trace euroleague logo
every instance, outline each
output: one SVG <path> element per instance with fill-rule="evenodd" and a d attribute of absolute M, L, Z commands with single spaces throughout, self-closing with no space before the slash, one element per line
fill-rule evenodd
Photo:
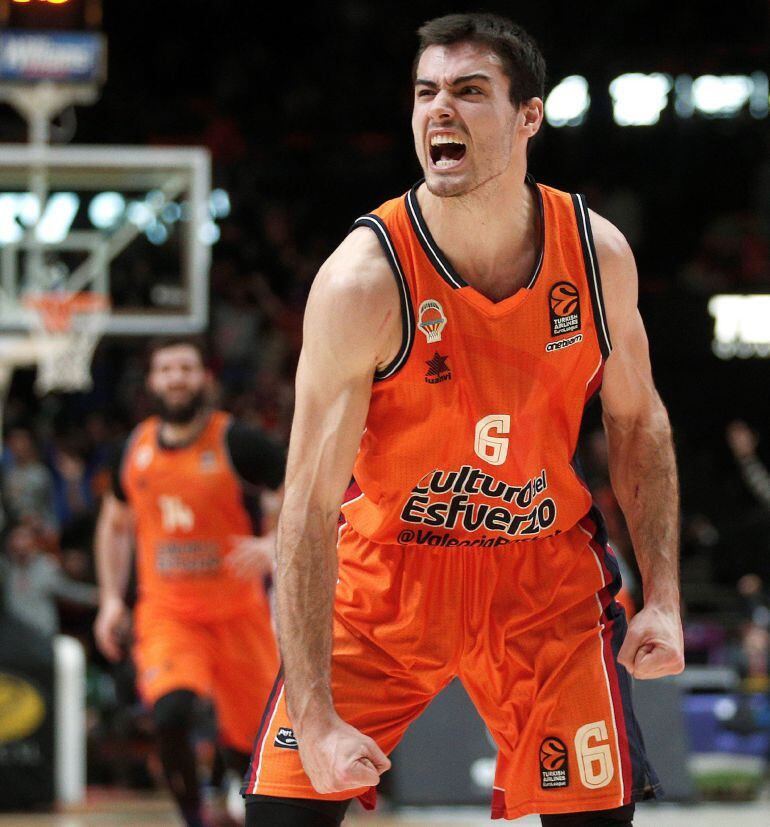
<path fill-rule="evenodd" d="M 580 315 L 580 299 L 578 290 L 574 284 L 564 281 L 560 281 L 553 285 L 549 294 L 549 305 L 551 328 L 551 335 L 556 336 L 577 331 L 580 327 L 581 322 Z"/>
<path fill-rule="evenodd" d="M 569 783 L 568 774 L 568 755 L 566 745 L 558 738 L 551 736 L 545 738 L 540 746 L 539 757 L 542 789 L 550 789 L 566 787 Z"/>

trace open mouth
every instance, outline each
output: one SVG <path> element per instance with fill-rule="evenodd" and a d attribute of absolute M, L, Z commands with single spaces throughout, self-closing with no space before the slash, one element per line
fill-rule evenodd
<path fill-rule="evenodd" d="M 445 134 L 438 134 L 432 136 L 430 140 L 430 155 L 433 166 L 439 169 L 447 169 L 458 165 L 462 160 L 466 152 L 466 145 L 458 136 Z"/>

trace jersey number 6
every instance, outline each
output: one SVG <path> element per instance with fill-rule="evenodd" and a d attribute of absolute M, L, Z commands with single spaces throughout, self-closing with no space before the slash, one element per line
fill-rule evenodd
<path fill-rule="evenodd" d="M 614 775 L 614 769 L 611 750 L 608 740 L 608 733 L 605 721 L 601 720 L 583 726 L 578 729 L 575 736 L 575 748 L 578 759 L 578 768 L 583 785 L 590 789 L 597 789 L 607 786 L 611 781 Z"/>
<path fill-rule="evenodd" d="M 499 435 L 510 433 L 510 414 L 491 414 L 478 421 L 475 430 L 475 443 L 474 448 L 477 455 L 491 465 L 501 465 L 506 461 L 509 444 L 509 438 Z"/>

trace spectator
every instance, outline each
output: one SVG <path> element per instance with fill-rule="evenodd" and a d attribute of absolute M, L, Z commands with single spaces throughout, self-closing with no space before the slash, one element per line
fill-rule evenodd
<path fill-rule="evenodd" d="M 4 588 L 3 602 L 6 612 L 33 627 L 43 634 L 50 637 L 59 632 L 59 620 L 56 602 L 57 598 L 81 605 L 95 607 L 98 603 L 98 589 L 93 585 L 74 581 L 64 574 L 55 558 L 41 550 L 39 539 L 32 527 L 24 523 L 18 523 L 8 531 L 6 542 L 6 556 L 0 556 L 0 566 L 3 570 L 0 579 Z"/>
<path fill-rule="evenodd" d="M 46 532 L 55 535 L 58 531 L 58 525 L 55 509 L 54 484 L 51 472 L 39 459 L 39 452 L 32 433 L 27 427 L 14 427 L 9 432 L 6 443 L 7 451 L 3 458 L 2 490 L 9 518 L 18 522 L 32 516 L 39 521 Z"/>
<path fill-rule="evenodd" d="M 728 444 L 739 465 L 743 480 L 759 502 L 770 510 L 770 473 L 757 454 L 758 436 L 744 421 L 736 420 L 729 425 L 726 432 Z"/>

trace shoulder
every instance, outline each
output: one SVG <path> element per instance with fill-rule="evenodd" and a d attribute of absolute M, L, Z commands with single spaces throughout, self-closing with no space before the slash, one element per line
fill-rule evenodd
<path fill-rule="evenodd" d="M 393 342 L 400 336 L 401 324 L 399 292 L 393 273 L 377 237 L 370 229 L 361 226 L 351 232 L 321 267 L 311 288 L 306 310 L 304 328 L 305 345 L 318 351 L 319 346 L 325 345 L 331 358 L 341 364 L 357 365 L 363 370 L 373 369 L 378 365 L 386 362 L 397 347 Z"/>
<path fill-rule="evenodd" d="M 593 237 L 597 255 L 611 263 L 630 257 L 633 261 L 633 255 L 630 245 L 621 231 L 612 223 L 594 211 L 589 209 Z"/>
<path fill-rule="evenodd" d="M 593 238 L 600 271 L 605 304 L 610 322 L 619 309 L 627 308 L 631 301 L 635 307 L 638 293 L 638 278 L 634 256 L 628 241 L 620 230 L 612 223 L 593 211 L 589 210 Z"/>
<path fill-rule="evenodd" d="M 366 227 L 356 227 L 342 242 L 320 268 L 311 291 L 311 299 L 321 294 L 330 298 L 348 303 L 377 299 L 395 290 L 390 266 L 378 238 L 372 230 Z"/>

